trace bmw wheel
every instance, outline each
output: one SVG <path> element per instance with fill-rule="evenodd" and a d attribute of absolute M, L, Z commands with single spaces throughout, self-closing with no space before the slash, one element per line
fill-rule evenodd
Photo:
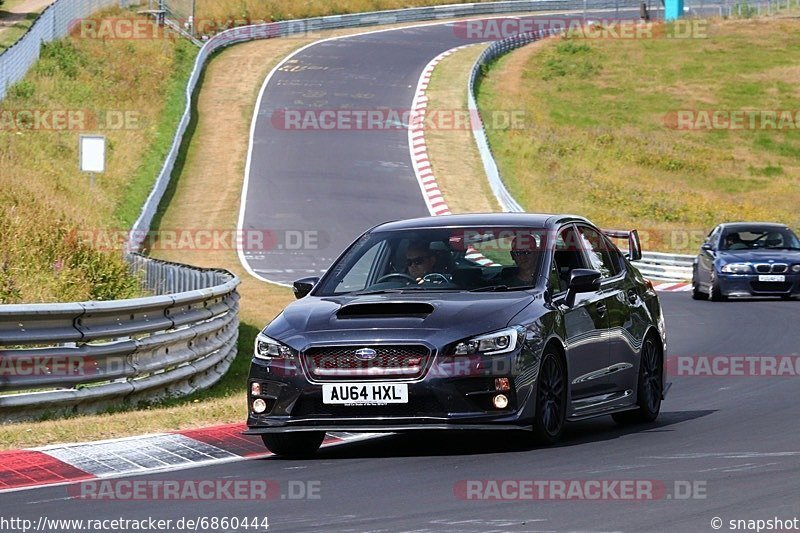
<path fill-rule="evenodd" d="M 638 409 L 611 415 L 616 422 L 622 424 L 650 422 L 656 420 L 660 411 L 663 391 L 663 367 L 662 363 L 663 355 L 660 344 L 650 335 L 645 341 L 642 348 L 637 389 L 637 401 Z"/>
<path fill-rule="evenodd" d="M 692 298 L 696 300 L 705 300 L 709 297 L 707 294 L 700 291 L 699 284 L 697 280 L 697 276 L 695 271 L 692 278 Z"/>
<path fill-rule="evenodd" d="M 290 458 L 302 458 L 310 456 L 320 448 L 325 436 L 325 432 L 303 432 L 279 434 L 262 434 L 262 440 L 265 446 L 273 453 L 278 456 Z"/>
<path fill-rule="evenodd" d="M 709 299 L 713 301 L 722 301 L 727 300 L 727 296 L 722 294 L 716 274 L 712 272 L 711 277 L 711 283 L 709 291 Z"/>
<path fill-rule="evenodd" d="M 534 423 L 534 434 L 537 441 L 547 444 L 556 443 L 561 437 L 566 419 L 567 381 L 565 366 L 562 358 L 553 351 L 547 351 L 543 356 L 540 369 L 536 400 L 536 417 Z"/>

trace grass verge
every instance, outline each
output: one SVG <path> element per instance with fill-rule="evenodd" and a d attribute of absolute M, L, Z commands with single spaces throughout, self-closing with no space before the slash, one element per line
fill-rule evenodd
<path fill-rule="evenodd" d="M 82 39 L 74 36 L 42 45 L 40 58 L 23 80 L 9 88 L 6 99 L 0 105 L 0 228 L 0 303 L 105 300 L 140 295 L 136 278 L 127 274 L 127 267 L 110 241 L 99 247 L 93 238 L 134 218 L 163 158 L 178 120 L 173 110 L 182 108 L 183 90 L 197 48 L 182 40 L 114 40 Z M 78 170 L 78 137 L 84 133 L 101 133 L 107 138 L 106 171 L 93 182 Z M 123 11 L 117 9 L 104 12 L 104 16 L 118 18 Z"/>
<path fill-rule="evenodd" d="M 198 20 L 203 19 L 225 20 L 232 19 L 244 21 L 274 21 L 307 18 L 328 15 L 335 15 L 437 5 L 467 3 L 475 1 L 483 2 L 492 0 L 308 0 L 301 2 L 294 0 L 271 0 L 267 2 L 260 0 L 196 0 L 196 15 Z"/>
<path fill-rule="evenodd" d="M 559 38 L 524 48 L 500 59 L 480 87 L 479 104 L 484 112 L 513 103 L 528 117 L 527 129 L 488 132 L 502 174 L 514 196 L 530 211 L 581 213 L 602 226 L 640 227 L 648 249 L 694 253 L 708 230 L 719 222 L 737 220 L 773 220 L 800 227 L 800 124 L 780 129 L 767 127 L 675 129 L 677 112 L 722 111 L 800 110 L 800 95 L 796 89 L 800 80 L 800 20 L 771 18 L 747 20 L 711 20 L 706 39 L 594 40 Z"/>
<path fill-rule="evenodd" d="M 5 28 L 0 32 L 0 53 L 11 47 L 15 43 L 27 32 L 39 16 L 39 13 L 27 13 L 23 19 L 16 22 L 12 25 Z"/>

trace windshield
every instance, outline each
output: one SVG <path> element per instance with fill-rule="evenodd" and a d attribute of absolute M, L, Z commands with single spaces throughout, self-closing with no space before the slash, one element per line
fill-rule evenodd
<path fill-rule="evenodd" d="M 361 237 L 335 265 L 314 294 L 318 296 L 329 296 L 348 293 L 358 293 L 423 291 L 516 290 L 523 290 L 536 284 L 543 254 L 546 231 L 539 228 L 466 228 L 462 227 L 407 230 L 371 233 Z"/>
<path fill-rule="evenodd" d="M 800 250 L 800 241 L 794 233 L 788 228 L 781 228 L 777 229 L 770 227 L 749 227 L 751 228 L 733 230 L 726 232 L 723 236 L 720 248 L 722 250 L 774 249 L 787 249 Z"/>

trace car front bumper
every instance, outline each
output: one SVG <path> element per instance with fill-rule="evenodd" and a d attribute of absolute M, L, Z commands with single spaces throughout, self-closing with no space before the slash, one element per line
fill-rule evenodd
<path fill-rule="evenodd" d="M 410 381 L 396 380 L 380 380 L 381 383 L 406 383 L 408 388 L 408 403 L 389 403 L 385 405 L 331 405 L 323 402 L 322 382 L 311 381 L 300 366 L 288 361 L 253 361 L 248 382 L 248 417 L 246 434 L 260 434 L 305 431 L 397 432 L 419 430 L 488 430 L 531 429 L 533 417 L 532 383 L 520 387 L 511 369 L 516 359 L 516 353 L 504 358 L 494 358 L 491 365 L 476 365 L 474 361 L 449 364 L 437 362 L 419 379 Z M 498 394 L 505 394 L 509 401 L 508 406 L 502 409 L 493 407 L 492 398 Z M 497 391 L 495 381 L 497 377 L 509 378 L 511 386 L 509 391 Z M 253 400 L 262 398 L 267 404 L 266 412 L 258 414 L 253 411 Z M 366 380 L 342 379 L 325 383 L 366 383 Z M 253 397 L 251 385 L 254 381 L 260 384 L 261 394 Z"/>
<path fill-rule="evenodd" d="M 760 281 L 760 274 L 734 274 L 718 273 L 717 277 L 721 293 L 726 296 L 779 296 L 800 295 L 800 274 L 783 274 L 785 281 Z"/>

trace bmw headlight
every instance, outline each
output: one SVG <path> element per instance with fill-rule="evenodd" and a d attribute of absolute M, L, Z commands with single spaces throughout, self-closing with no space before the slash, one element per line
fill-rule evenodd
<path fill-rule="evenodd" d="M 748 263 L 729 263 L 721 266 L 721 272 L 726 273 L 732 273 L 736 274 L 749 273 L 752 271 L 752 266 Z"/>
<path fill-rule="evenodd" d="M 454 355 L 498 355 L 511 352 L 516 349 L 523 331 L 522 327 L 512 327 L 499 331 L 479 336 L 457 343 L 453 351 Z"/>
<path fill-rule="evenodd" d="M 800 273 L 800 264 L 796 264 L 791 267 L 792 272 L 796 273 Z"/>
<path fill-rule="evenodd" d="M 284 359 L 290 359 L 295 357 L 295 351 L 291 348 L 261 333 L 256 337 L 254 349 L 254 354 L 256 358 L 268 360 L 277 358 Z"/>

